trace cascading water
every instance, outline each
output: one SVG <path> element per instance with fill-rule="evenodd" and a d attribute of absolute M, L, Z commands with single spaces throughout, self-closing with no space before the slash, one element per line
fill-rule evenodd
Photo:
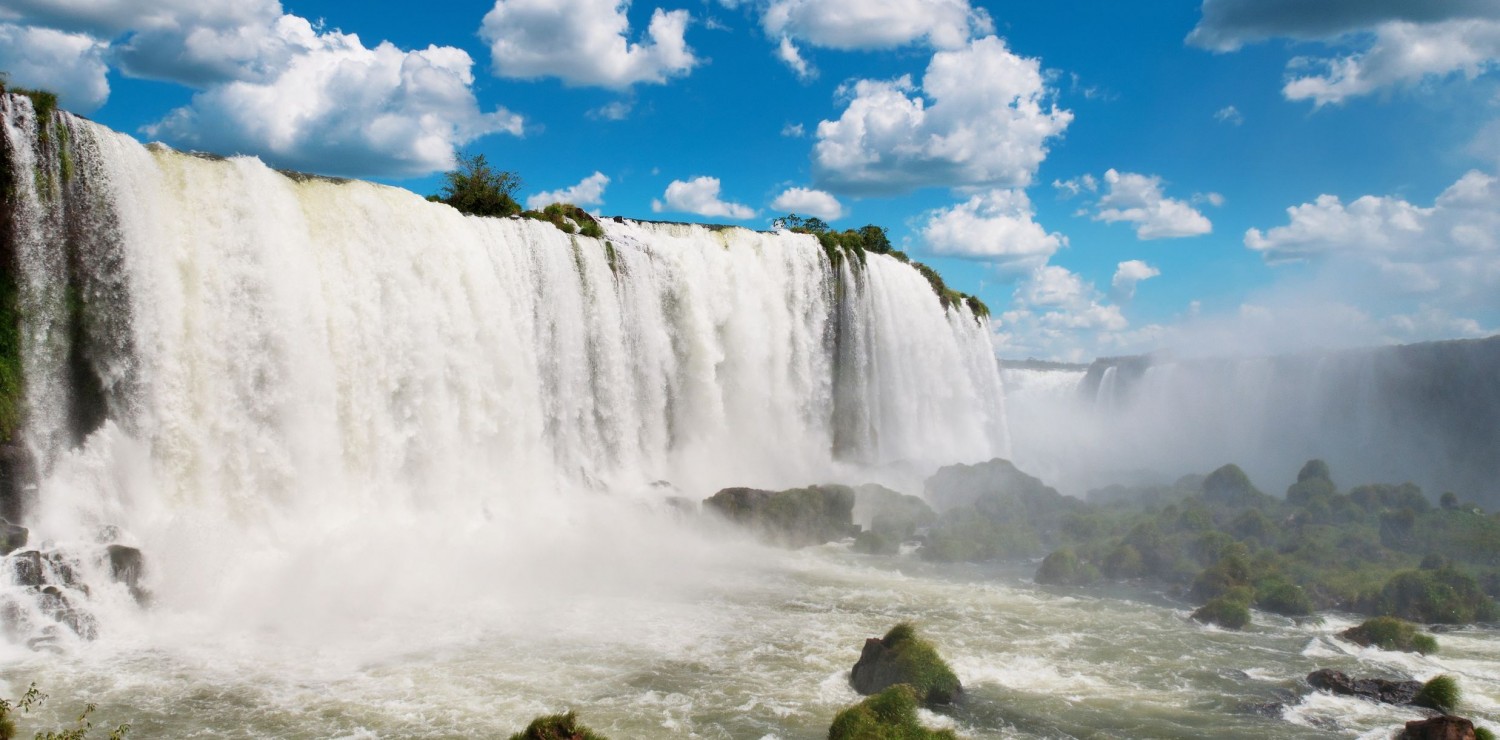
<path fill-rule="evenodd" d="M 387 542 L 478 521 L 497 522 L 491 536 L 525 539 L 527 530 L 567 527 L 629 499 L 659 499 L 662 480 L 699 499 L 727 485 L 791 486 L 899 463 L 912 470 L 1006 452 L 1001 384 L 984 329 L 962 304 L 946 309 L 918 271 L 874 253 L 831 262 L 812 236 L 605 220 L 605 239 L 570 236 L 543 222 L 468 217 L 395 187 L 279 174 L 253 158 L 211 159 L 150 146 L 61 112 L 39 119 L 28 99 L 11 95 L 0 102 L 11 183 L 7 240 L 18 268 L 27 419 L 17 435 L 38 467 L 39 488 L 26 494 L 24 520 L 34 540 L 64 544 L 114 532 L 146 552 L 159 599 L 171 603 L 245 597 L 224 580 L 232 562 L 275 561 L 318 539 Z M 79 569 L 106 568 L 102 558 L 79 557 Z M 330 565 L 327 578 L 353 577 Z"/>

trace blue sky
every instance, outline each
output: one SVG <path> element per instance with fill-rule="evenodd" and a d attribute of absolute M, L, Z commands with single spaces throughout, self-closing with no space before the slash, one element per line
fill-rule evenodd
<path fill-rule="evenodd" d="M 789 210 L 823 216 L 835 226 L 886 225 L 897 243 L 991 305 L 998 354 L 1073 360 L 1155 350 L 1251 353 L 1491 334 L 1500 319 L 1500 0 L 1246 0 L 995 2 L 976 0 L 482 0 L 414 6 L 387 0 L 0 0 L 0 65 L 16 84 L 54 88 L 68 107 L 124 132 L 184 148 L 258 155 L 275 166 L 364 177 L 432 193 L 456 151 L 480 153 L 524 178 L 523 198 L 563 195 L 599 213 L 762 227 Z"/>

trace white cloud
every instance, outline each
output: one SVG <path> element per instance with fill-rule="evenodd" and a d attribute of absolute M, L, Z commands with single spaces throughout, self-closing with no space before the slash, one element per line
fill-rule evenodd
<path fill-rule="evenodd" d="M 818 182 L 834 192 L 896 193 L 926 186 L 967 187 L 1025 187 L 1047 154 L 1047 140 L 1062 133 L 1073 119 L 1070 111 L 1057 109 L 1037 60 L 1014 55 L 997 37 L 986 37 L 958 50 L 935 53 L 926 71 L 919 96 L 909 77 L 892 80 L 860 80 L 842 90 L 852 97 L 840 118 L 819 123 L 813 164 Z"/>
<path fill-rule="evenodd" d="M 109 93 L 106 64 L 103 57 L 107 45 L 85 34 L 64 32 L 45 28 L 23 27 L 0 22 L 0 69 L 8 73 L 10 83 L 16 86 L 47 90 L 57 93 L 61 107 L 80 113 L 92 112 L 105 102 Z"/>
<path fill-rule="evenodd" d="M 1210 233 L 1212 229 L 1211 222 L 1188 203 L 1163 196 L 1161 177 L 1119 172 L 1110 168 L 1103 178 L 1108 190 L 1098 201 L 1098 211 L 1092 218 L 1109 223 L 1122 222 L 1136 224 L 1138 238 L 1144 240 L 1195 236 Z"/>
<path fill-rule="evenodd" d="M 611 178 L 597 171 L 575 185 L 558 190 L 541 192 L 528 197 L 526 201 L 527 208 L 537 210 L 554 203 L 569 203 L 579 206 L 596 206 L 603 203 L 602 196 Z"/>
<path fill-rule="evenodd" d="M 453 166 L 455 148 L 480 136 L 495 132 L 522 133 L 521 118 L 502 109 L 482 114 L 472 91 L 472 61 L 466 52 L 455 48 L 434 46 L 407 53 L 386 42 L 368 49 L 353 35 L 335 32 L 318 35 L 305 20 L 285 15 L 277 30 L 298 36 L 306 47 L 272 78 L 264 82 L 238 81 L 215 85 L 195 95 L 191 104 L 175 110 L 144 131 L 179 145 L 219 152 L 256 154 L 279 166 L 350 175 L 419 175 Z"/>
<path fill-rule="evenodd" d="M 1045 263 L 1050 256 L 1067 243 L 1066 237 L 1056 233 L 1049 233 L 1035 221 L 1031 203 L 1022 189 L 996 189 L 972 196 L 968 201 L 950 207 L 929 212 L 921 232 L 922 239 L 934 254 L 986 260 L 1008 267 L 1035 267 Z"/>
<path fill-rule="evenodd" d="M 1322 71 L 1294 77 L 1284 85 L 1283 94 L 1288 100 L 1310 100 L 1317 106 L 1340 103 L 1352 97 L 1365 95 L 1380 89 L 1458 73 L 1471 79 L 1500 64 L 1500 21 L 1456 20 L 1430 24 L 1399 22 L 1384 23 L 1374 29 L 1374 44 L 1359 53 L 1329 59 L 1297 59 L 1292 66 L 1295 70 L 1310 67 Z"/>
<path fill-rule="evenodd" d="M 993 23 L 984 9 L 972 7 L 967 0 L 770 0 L 763 7 L 762 23 L 769 37 L 794 37 L 820 47 L 843 49 L 887 49 L 923 41 L 937 48 L 949 49 L 961 47 L 973 37 L 993 33 Z"/>
<path fill-rule="evenodd" d="M 781 194 L 772 202 L 771 207 L 778 212 L 815 216 L 826 221 L 835 221 L 844 215 L 843 206 L 834 196 L 824 191 L 805 188 L 789 188 Z"/>
<path fill-rule="evenodd" d="M 1131 260 L 1118 263 L 1117 269 L 1111 281 L 1111 296 L 1118 302 L 1127 302 L 1133 300 L 1137 286 L 1140 282 L 1161 275 L 1160 270 L 1141 260 Z"/>
<path fill-rule="evenodd" d="M 789 36 L 783 36 L 780 41 L 776 53 L 778 58 L 792 70 L 800 80 L 807 82 L 817 77 L 817 71 L 806 60 L 801 54 L 798 48 Z"/>
<path fill-rule="evenodd" d="M 1011 308 L 994 316 L 991 326 L 997 351 L 1010 356 L 1029 356 L 1070 360 L 1087 360 L 1097 355 L 1101 347 L 1125 347 L 1145 340 L 1125 334 L 1130 324 L 1118 307 L 1103 302 L 1103 297 L 1095 287 L 1062 266 L 1046 265 L 1032 272 L 1015 290 Z"/>
<path fill-rule="evenodd" d="M 1234 51 L 1246 44 L 1278 37 L 1320 42 L 1355 51 L 1331 57 L 1299 57 L 1289 64 L 1290 78 L 1283 88 L 1283 95 L 1290 100 L 1309 100 L 1318 106 L 1337 103 L 1379 90 L 1459 74 L 1471 78 L 1500 66 L 1500 3 L 1493 0 L 1456 0 L 1449 2 L 1406 2 L 1402 0 L 1324 0 L 1314 3 L 1303 0 L 1204 0 L 1202 20 L 1189 36 L 1188 43 L 1220 51 Z"/>
<path fill-rule="evenodd" d="M 634 103 L 630 100 L 616 100 L 588 112 L 588 115 L 592 118 L 601 120 L 618 121 L 626 119 L 632 111 Z"/>
<path fill-rule="evenodd" d="M 804 126 L 800 123 L 789 123 L 785 123 L 781 131 L 781 136 L 791 138 L 801 138 L 806 135 Z"/>
<path fill-rule="evenodd" d="M 711 218 L 726 218 L 734 220 L 745 220 L 755 217 L 755 211 L 746 205 L 720 200 L 721 183 L 717 177 L 700 176 L 689 181 L 674 180 L 666 189 L 663 200 L 652 200 L 653 212 L 673 211 L 690 213 Z"/>
<path fill-rule="evenodd" d="M 555 76 L 570 85 L 624 88 L 640 83 L 663 83 L 671 78 L 686 75 L 700 63 L 683 36 L 690 19 L 687 10 L 665 11 L 657 7 L 645 32 L 650 41 L 631 41 L 627 10 L 630 0 L 496 0 L 494 7 L 485 17 L 479 34 L 490 44 L 494 71 L 498 76 L 527 79 Z"/>
<path fill-rule="evenodd" d="M 1272 263 L 1296 260 L 1333 260 L 1340 272 L 1400 293 L 1429 295 L 1431 301 L 1455 306 L 1500 308 L 1500 179 L 1478 171 L 1470 171 L 1439 195 L 1430 206 L 1419 206 L 1399 197 L 1366 195 L 1346 204 L 1335 195 L 1321 195 L 1312 202 L 1288 208 L 1289 223 L 1263 231 L 1252 228 L 1245 233 L 1244 244 Z"/>
<path fill-rule="evenodd" d="M 1214 120 L 1236 126 L 1243 124 L 1244 118 L 1241 112 L 1235 106 L 1232 105 L 1222 108 L 1214 114 Z"/>
<path fill-rule="evenodd" d="M 1052 184 L 1054 188 L 1058 190 L 1061 198 L 1068 199 L 1086 193 L 1093 193 L 1098 191 L 1098 179 L 1089 174 L 1085 174 L 1079 177 L 1066 180 L 1054 180 Z"/>
<path fill-rule="evenodd" d="M 0 17 L 29 24 L 28 37 L 66 38 L 50 48 L 72 52 L 75 66 L 28 48 L 28 64 L 46 63 L 55 76 L 71 68 L 79 73 L 78 81 L 51 80 L 69 107 L 85 108 L 102 102 L 108 91 L 102 63 L 112 63 L 127 75 L 178 82 L 198 89 L 191 102 L 141 130 L 179 146 L 260 156 L 276 166 L 355 176 L 414 176 L 453 166 L 457 146 L 494 132 L 521 133 L 522 119 L 502 109 L 482 113 L 473 93 L 472 60 L 461 48 L 433 46 L 406 52 L 385 41 L 369 49 L 353 34 L 326 32 L 303 17 L 283 13 L 278 0 L 0 0 Z M 4 43 L 4 50 L 21 49 L 17 43 Z"/>

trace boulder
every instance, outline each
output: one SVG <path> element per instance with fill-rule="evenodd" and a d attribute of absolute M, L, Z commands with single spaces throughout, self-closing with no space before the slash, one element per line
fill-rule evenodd
<path fill-rule="evenodd" d="M 141 551 L 137 548 L 114 544 L 106 547 L 106 555 L 112 580 L 127 586 L 132 596 L 139 602 L 143 602 L 147 597 L 141 585 L 141 580 L 144 574 L 144 563 Z"/>
<path fill-rule="evenodd" d="M 1385 703 L 1402 705 L 1411 703 L 1423 686 L 1418 681 L 1398 681 L 1375 678 L 1365 678 L 1355 679 L 1340 671 L 1329 669 L 1322 669 L 1311 673 L 1307 677 L 1308 683 L 1315 689 L 1328 691 L 1334 694 L 1354 696 Z"/>
<path fill-rule="evenodd" d="M 920 725 L 918 710 L 919 703 L 916 691 L 909 685 L 901 684 L 889 688 L 839 712 L 831 724 L 827 737 L 831 740 L 869 740 L 875 738 L 899 738 L 903 740 L 956 740 L 956 735 L 950 730 L 932 730 Z"/>
<path fill-rule="evenodd" d="M 1421 633 L 1415 625 L 1395 617 L 1375 617 L 1339 633 L 1340 637 L 1363 647 L 1375 646 L 1387 650 L 1432 654 L 1437 652 L 1437 642 L 1432 636 Z"/>
<path fill-rule="evenodd" d="M 962 687 L 957 677 L 931 644 L 918 636 L 911 624 L 903 623 L 894 627 L 882 638 L 867 638 L 858 661 L 851 671 L 850 684 L 859 694 L 868 695 L 877 694 L 892 686 L 906 684 L 912 686 L 921 702 L 929 706 L 950 704 L 961 698 Z"/>
<path fill-rule="evenodd" d="M 1473 722 L 1463 718 L 1445 715 L 1422 720 L 1414 720 L 1406 723 L 1404 730 L 1398 735 L 1398 740 L 1476 740 L 1476 731 Z"/>
<path fill-rule="evenodd" d="M 42 554 L 36 550 L 29 550 L 6 557 L 6 564 L 10 572 L 12 582 L 17 585 L 27 587 L 41 587 L 45 582 L 45 574 Z"/>
<path fill-rule="evenodd" d="M 849 487 L 840 485 L 820 485 L 774 492 L 747 488 L 725 488 L 704 501 L 704 508 L 753 531 L 764 541 L 784 547 L 797 548 L 822 544 L 854 536 L 858 532 L 851 519 L 856 495 Z"/>
<path fill-rule="evenodd" d="M 29 537 L 29 529 L 14 524 L 0 517 L 0 555 L 7 555 L 25 546 Z"/>

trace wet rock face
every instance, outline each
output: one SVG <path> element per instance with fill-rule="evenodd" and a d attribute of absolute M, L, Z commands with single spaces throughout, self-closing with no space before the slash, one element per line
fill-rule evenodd
<path fill-rule="evenodd" d="M 18 521 L 21 517 L 27 493 L 35 483 L 35 473 L 30 455 L 23 446 L 16 442 L 0 442 L 0 517 L 8 521 Z"/>
<path fill-rule="evenodd" d="M 1354 696 L 1385 703 L 1401 705 L 1410 704 L 1422 687 L 1422 683 L 1415 681 L 1397 681 L 1375 678 L 1353 678 L 1340 671 L 1329 669 L 1322 669 L 1308 674 L 1307 681 L 1314 689 L 1325 690 L 1335 694 Z"/>
<path fill-rule="evenodd" d="M 122 545 L 113 544 L 107 547 L 106 552 L 111 577 L 114 581 L 126 585 L 137 602 L 144 603 L 148 596 L 140 584 L 144 573 L 144 559 L 139 549 Z"/>
<path fill-rule="evenodd" d="M 1440 716 L 1428 719 L 1407 722 L 1403 731 L 1399 736 L 1399 740 L 1476 740 L 1476 730 L 1471 720 L 1450 716 Z"/>
<path fill-rule="evenodd" d="M 0 625 L 15 642 L 24 642 L 34 650 L 62 650 L 60 642 L 70 632 L 85 640 L 96 639 L 99 623 L 88 607 L 94 590 L 87 581 L 88 574 L 107 574 L 110 579 L 125 586 L 137 603 L 146 604 L 149 596 L 142 585 L 145 568 L 142 553 L 134 547 L 112 544 L 103 548 L 84 553 L 81 560 L 75 552 L 60 549 L 44 551 L 34 549 L 13 553 L 0 560 L 0 584 L 8 584 L 9 588 L 0 589 Z"/>
<path fill-rule="evenodd" d="M 8 555 L 26 545 L 29 537 L 29 532 L 27 528 L 15 525 L 4 519 L 0 519 L 0 555 Z"/>

